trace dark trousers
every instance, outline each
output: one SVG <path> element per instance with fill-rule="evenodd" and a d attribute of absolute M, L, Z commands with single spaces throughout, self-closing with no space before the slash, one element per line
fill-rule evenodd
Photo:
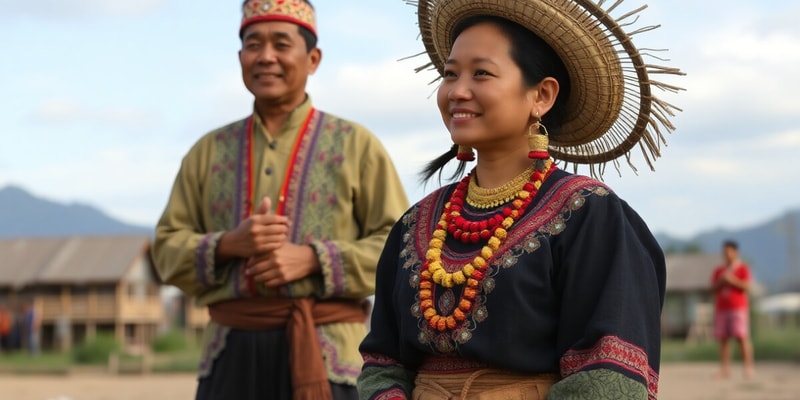
<path fill-rule="evenodd" d="M 196 400 L 292 400 L 291 377 L 289 366 L 289 348 L 284 330 L 260 331 L 246 331 L 233 329 L 226 337 L 224 351 L 214 360 L 210 376 L 199 379 Z M 334 400 L 355 400 L 359 397 L 355 386 L 331 383 L 331 387 Z"/>

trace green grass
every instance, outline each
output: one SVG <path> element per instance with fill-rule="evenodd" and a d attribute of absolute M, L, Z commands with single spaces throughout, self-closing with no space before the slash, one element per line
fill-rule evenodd
<path fill-rule="evenodd" d="M 752 338 L 756 361 L 773 361 L 800 362 L 800 329 L 791 329 L 778 331 L 760 331 Z M 663 362 L 708 361 L 717 361 L 719 356 L 718 345 L 715 341 L 693 344 L 688 344 L 682 340 L 663 340 L 661 358 Z M 732 356 L 736 359 L 741 359 L 736 343 L 731 341 Z"/>
<path fill-rule="evenodd" d="M 0 373 L 31 374 L 68 374 L 74 370 L 89 368 L 96 368 L 105 369 L 109 364 L 109 354 L 118 354 L 118 372 L 124 374 L 141 372 L 143 359 L 142 355 L 134 355 L 120 352 L 120 348 L 113 337 L 99 335 L 83 344 L 77 345 L 69 352 L 46 352 L 34 357 L 23 351 L 0 354 Z M 201 348 L 196 344 L 187 342 L 182 336 L 171 333 L 158 338 L 152 345 L 151 372 L 163 373 L 182 372 L 196 372 L 201 354 Z"/>
<path fill-rule="evenodd" d="M 113 335 L 105 334 L 98 334 L 96 337 L 88 341 L 73 348 L 72 352 L 73 360 L 76 364 L 91 365 L 100 365 L 107 364 L 111 353 L 115 353 L 119 351 L 120 346 Z"/>
<path fill-rule="evenodd" d="M 191 347 L 187 340 L 186 336 L 183 332 L 172 330 L 161 335 L 155 339 L 151 346 L 152 350 L 156 353 L 170 353 L 181 352 L 187 350 Z"/>
<path fill-rule="evenodd" d="M 108 360 L 103 363 L 95 362 L 91 364 L 77 363 L 71 353 L 43 353 L 35 357 L 31 356 L 24 352 L 13 353 L 0 355 L 0 373 L 25 374 L 68 374 L 74 369 L 84 368 L 88 365 L 94 367 L 106 368 Z M 201 352 L 196 347 L 178 352 L 154 354 L 151 366 L 151 372 L 161 373 L 196 372 L 200 358 Z M 138 373 L 141 369 L 142 356 L 126 354 L 121 354 L 119 358 L 119 373 Z"/>
<path fill-rule="evenodd" d="M 188 372 L 193 373 L 197 371 L 198 366 L 201 355 L 200 349 L 195 347 L 196 348 L 190 348 L 177 352 L 172 352 L 168 354 L 158 354 L 153 361 L 152 370 L 154 372 L 163 372 L 167 373 L 184 372 Z"/>
<path fill-rule="evenodd" d="M 34 373 L 57 374 L 67 374 L 72 363 L 70 354 L 43 353 L 36 356 L 32 356 L 22 350 L 16 352 L 6 353 L 0 354 L 0 372 L 21 373 L 19 374 Z"/>
<path fill-rule="evenodd" d="M 800 362 L 800 329 L 793 329 L 795 330 L 783 331 L 760 332 L 755 338 L 754 342 L 755 356 L 757 360 L 762 359 L 780 361 L 789 361 Z"/>

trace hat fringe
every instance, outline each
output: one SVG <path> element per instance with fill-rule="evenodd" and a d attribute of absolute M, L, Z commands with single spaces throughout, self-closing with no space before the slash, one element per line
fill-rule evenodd
<path fill-rule="evenodd" d="M 636 27 L 642 13 L 649 6 L 643 5 L 627 10 L 621 9 L 626 0 L 575 0 L 560 2 L 552 0 L 553 7 L 558 6 L 572 18 L 569 23 L 585 26 L 595 26 L 606 38 L 611 54 L 616 54 L 621 74 L 618 103 L 620 107 L 617 117 L 612 122 L 606 132 L 598 132 L 594 139 L 587 137 L 585 141 L 573 139 L 550 141 L 550 153 L 564 169 L 572 165 L 572 169 L 577 172 L 579 165 L 587 165 L 591 176 L 602 180 L 609 161 L 621 176 L 622 157 L 633 172 L 638 175 L 638 170 L 633 161 L 632 150 L 638 145 L 647 166 L 654 171 L 654 161 L 661 157 L 661 147 L 667 145 L 666 135 L 676 129 L 670 120 L 682 109 L 654 95 L 655 89 L 670 93 L 679 93 L 684 88 L 651 77 L 678 76 L 686 75 L 680 69 L 661 65 L 670 61 L 656 54 L 667 50 L 654 48 L 638 48 L 631 42 L 634 36 L 658 29 L 662 25 L 651 25 Z M 440 3 L 446 3 L 451 0 L 405 0 L 406 4 L 418 7 L 419 23 L 422 33 L 431 31 L 431 16 L 425 13 Z M 431 38 L 423 35 L 426 51 L 404 59 L 426 54 L 433 56 L 435 52 Z M 427 70 L 437 71 L 437 61 L 433 59 L 414 70 L 418 73 Z M 521 0 L 509 1 L 509 9 L 518 6 L 520 10 L 526 2 Z M 442 76 L 437 76 L 431 83 L 437 82 Z M 420 15 L 420 9 L 426 10 Z M 610 14 L 618 14 L 617 18 Z"/>
<path fill-rule="evenodd" d="M 612 43 L 618 50 L 623 67 L 624 80 L 626 84 L 623 107 L 618 118 L 618 122 L 607 134 L 584 145 L 558 148 L 564 160 L 565 165 L 571 163 L 576 171 L 578 164 L 588 164 L 591 176 L 601 180 L 606 169 L 598 166 L 611 161 L 617 171 L 621 176 L 619 157 L 624 156 L 629 167 L 636 175 L 638 170 L 634 164 L 631 153 L 631 145 L 638 144 L 646 165 L 654 172 L 654 161 L 661 156 L 661 145 L 667 146 L 665 132 L 670 133 L 676 129 L 670 120 L 680 108 L 651 94 L 653 88 L 673 93 L 685 90 L 681 87 L 650 78 L 650 75 L 686 75 L 678 68 L 644 63 L 643 56 L 666 62 L 670 60 L 655 56 L 654 52 L 667 51 L 663 49 L 644 48 L 637 50 L 631 42 L 631 37 L 657 29 L 661 25 L 650 25 L 626 32 L 621 28 L 629 28 L 639 20 L 639 14 L 648 7 L 644 5 L 618 16 L 616 24 L 605 24 L 606 19 L 599 17 L 609 35 L 613 38 Z M 625 0 L 619 0 L 603 10 L 604 0 L 598 0 L 595 4 L 589 0 L 575 0 L 593 14 L 604 13 L 606 18 Z M 629 138 L 626 132 L 639 132 L 638 138 Z M 624 127 L 631 129 L 612 129 Z M 593 158 L 590 162 L 582 161 Z"/>
<path fill-rule="evenodd" d="M 617 21 L 618 25 L 622 26 L 626 26 L 637 21 L 638 21 L 638 16 L 637 14 L 644 10 L 649 6 L 645 5 L 644 5 L 623 15 L 617 18 Z M 636 15 L 636 19 L 630 23 L 622 24 L 620 22 L 634 15 Z M 610 9 L 606 11 L 609 13 L 613 10 Z"/>

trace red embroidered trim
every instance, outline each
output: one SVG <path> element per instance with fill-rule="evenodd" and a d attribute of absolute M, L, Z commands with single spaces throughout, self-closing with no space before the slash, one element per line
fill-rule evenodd
<path fill-rule="evenodd" d="M 570 350 L 565 353 L 560 362 L 562 379 L 589 367 L 600 364 L 611 364 L 615 365 L 640 376 L 645 380 L 648 391 L 648 396 L 651 400 L 656 398 L 659 375 L 649 365 L 647 353 L 643 349 L 616 336 L 606 336 L 599 339 L 593 347 L 585 350 Z"/>
<path fill-rule="evenodd" d="M 382 354 L 374 353 L 362 353 L 362 358 L 365 365 L 368 364 L 385 367 L 390 366 L 398 366 L 402 367 L 402 364 L 398 361 L 390 357 L 386 356 Z"/>
<path fill-rule="evenodd" d="M 245 168 L 247 180 L 245 184 L 246 188 L 246 202 L 247 206 L 242 209 L 241 221 L 249 217 L 254 211 L 256 201 L 253 195 L 254 191 L 253 174 L 252 168 L 254 159 L 253 154 L 253 135 L 255 120 L 253 116 L 248 119 L 245 139 L 247 148 L 246 149 L 246 164 Z M 248 293 L 253 296 L 257 295 L 257 291 L 253 275 L 246 278 L 247 289 Z M 243 268 L 241 272 L 245 272 Z"/>
<path fill-rule="evenodd" d="M 371 399 L 373 400 L 407 400 L 407 397 L 404 391 L 398 388 L 394 388 L 385 392 L 378 394 Z"/>
<path fill-rule="evenodd" d="M 298 155 L 298 151 L 303 140 L 308 130 L 309 123 L 316 110 L 312 107 L 301 126 L 299 133 L 293 146 L 292 152 L 287 167 L 286 172 L 280 192 L 279 196 L 279 200 L 275 211 L 277 215 L 284 215 L 286 200 L 290 178 L 295 167 Z"/>
<path fill-rule="evenodd" d="M 253 116 L 249 118 L 246 136 L 247 144 L 247 196 L 249 207 L 243 210 L 242 219 L 245 219 L 255 212 L 257 205 L 260 205 L 260 201 L 254 198 L 253 164 L 254 160 L 253 138 L 255 125 Z M 279 195 L 275 213 L 278 215 L 284 215 L 289 178 L 295 166 L 299 146 L 307 131 L 310 119 L 314 115 L 316 110 L 312 107 L 305 119 L 294 144 L 291 156 L 287 165 L 286 174 Z M 248 291 L 251 295 L 256 295 L 257 291 L 253 275 L 246 278 Z"/>

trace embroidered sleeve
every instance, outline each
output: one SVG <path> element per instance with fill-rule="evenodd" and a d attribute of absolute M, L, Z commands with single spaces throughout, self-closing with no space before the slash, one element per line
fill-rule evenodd
<path fill-rule="evenodd" d="M 656 399 L 660 353 L 660 313 L 664 298 L 665 270 L 663 253 L 645 224 L 628 205 L 613 194 L 605 197 L 592 196 L 588 199 L 583 218 L 568 228 L 572 234 L 561 235 L 556 256 L 562 260 L 557 273 L 558 287 L 562 299 L 557 347 L 559 352 L 562 380 L 553 387 L 550 399 Z"/>
<path fill-rule="evenodd" d="M 315 241 L 309 244 L 314 250 L 320 263 L 322 276 L 322 287 L 318 294 L 319 298 L 331 298 L 342 297 L 345 293 L 345 275 L 344 260 L 338 248 L 333 241 Z"/>
<path fill-rule="evenodd" d="M 360 347 L 364 363 L 361 374 L 358 379 L 358 388 L 360 399 L 364 400 L 383 399 L 410 399 L 416 372 L 406 367 L 413 364 L 413 357 L 416 352 L 403 343 L 393 296 L 395 284 L 399 272 L 403 268 L 399 265 L 403 227 L 402 222 L 398 222 L 389 235 L 378 264 L 375 296 L 370 330 Z"/>
<path fill-rule="evenodd" d="M 569 376 L 553 385 L 550 389 L 547 399 L 552 400 L 568 399 L 573 400 L 608 400 L 631 399 L 648 399 L 648 394 L 646 388 L 638 382 L 623 375 L 606 369 L 594 369 L 580 372 Z"/>
<path fill-rule="evenodd" d="M 408 370 L 395 360 L 381 355 L 364 354 L 364 365 L 361 374 L 358 379 L 358 386 L 359 398 L 362 400 L 402 400 L 411 399 L 411 393 L 413 390 L 413 384 L 415 376 L 415 372 Z"/>
<path fill-rule="evenodd" d="M 215 260 L 216 256 L 216 247 L 221 237 L 224 232 L 216 232 L 203 235 L 195 251 L 195 260 L 197 281 L 205 288 L 209 288 L 222 285 L 225 281 L 227 276 L 227 272 L 235 262 L 233 261 L 218 265 Z"/>
<path fill-rule="evenodd" d="M 184 159 L 173 185 L 169 201 L 158 223 L 152 253 L 156 269 L 164 282 L 176 286 L 189 295 L 194 295 L 224 283 L 233 263 L 222 265 L 215 265 L 215 249 L 223 232 L 199 233 L 205 231 L 202 214 L 202 197 L 198 180 L 198 171 L 202 170 L 199 147 L 195 147 Z"/>

